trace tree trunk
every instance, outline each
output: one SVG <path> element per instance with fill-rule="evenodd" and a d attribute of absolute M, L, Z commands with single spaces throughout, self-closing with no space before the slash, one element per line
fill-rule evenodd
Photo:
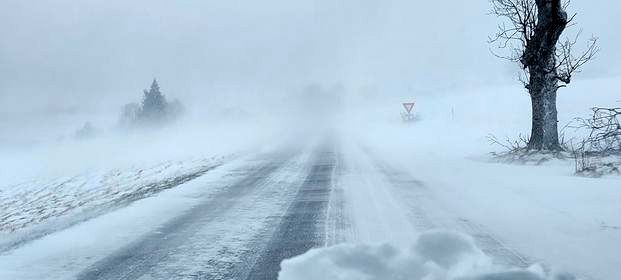
<path fill-rule="evenodd" d="M 542 75 L 531 75 L 530 91 L 532 106 L 532 125 L 531 136 L 528 145 L 528 149 L 541 150 L 557 151 L 562 149 L 559 142 L 558 131 L 558 124 L 556 104 L 557 86 L 557 79 L 549 73 Z"/>
<path fill-rule="evenodd" d="M 522 64 L 529 69 L 530 77 L 528 87 L 532 103 L 532 126 L 531 137 L 528 144 L 529 149 L 558 151 L 562 149 L 559 142 L 556 102 L 556 97 L 558 86 L 558 79 L 556 65 L 556 45 L 567 24 L 567 16 L 559 0 L 536 0 L 538 11 L 538 19 L 533 36 L 528 43 L 522 58 Z"/>

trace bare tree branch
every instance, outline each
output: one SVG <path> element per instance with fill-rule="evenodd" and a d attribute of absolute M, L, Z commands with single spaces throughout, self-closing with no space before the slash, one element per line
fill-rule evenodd
<path fill-rule="evenodd" d="M 592 116 L 588 119 L 577 119 L 580 124 L 579 127 L 583 127 L 590 130 L 589 136 L 584 140 L 580 149 L 586 153 L 604 154 L 621 153 L 621 108 L 610 108 L 594 107 Z"/>
<path fill-rule="evenodd" d="M 588 42 L 587 47 L 580 55 L 576 56 L 574 55 L 573 50 L 574 50 L 581 32 L 579 32 L 573 40 L 568 38 L 558 46 L 556 55 L 557 57 L 556 71 L 558 80 L 565 84 L 569 84 L 574 73 L 579 73 L 582 66 L 593 59 L 599 51 L 598 38 L 592 37 Z"/>
<path fill-rule="evenodd" d="M 488 42 L 499 51 L 490 50 L 494 56 L 514 62 L 519 62 L 524 70 L 520 76 L 520 80 L 527 89 L 529 87 L 528 83 L 530 75 L 527 62 L 525 60 L 525 56 L 527 47 L 533 38 L 538 22 L 538 12 L 536 0 L 491 0 L 492 7 L 490 13 L 504 20 L 498 26 L 497 32 L 493 35 L 489 37 Z M 575 38 L 566 40 L 557 44 L 556 57 L 556 63 L 553 69 L 549 69 L 550 72 L 555 73 L 556 79 L 562 83 L 559 87 L 564 87 L 571 82 L 573 75 L 580 72 L 581 67 L 594 58 L 599 51 L 598 38 L 592 37 L 588 42 L 586 49 L 582 52 L 576 55 L 574 50 L 582 32 L 578 32 Z M 567 27 L 574 26 L 577 13 L 566 19 Z M 571 0 L 562 1 L 563 10 L 567 9 L 571 4 Z M 500 53 L 505 51 L 505 55 Z"/>

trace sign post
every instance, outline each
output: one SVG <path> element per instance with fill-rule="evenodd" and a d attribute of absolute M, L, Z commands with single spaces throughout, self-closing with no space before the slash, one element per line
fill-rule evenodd
<path fill-rule="evenodd" d="M 401 113 L 401 114 L 403 121 L 407 122 L 412 121 L 415 119 L 413 112 L 412 113 L 415 103 L 416 102 L 405 102 L 407 103 L 402 103 L 403 107 L 405 110 L 406 111 Z"/>

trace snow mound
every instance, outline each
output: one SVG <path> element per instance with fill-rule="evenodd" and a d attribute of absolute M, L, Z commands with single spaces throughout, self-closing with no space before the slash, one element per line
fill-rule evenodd
<path fill-rule="evenodd" d="M 403 250 L 396 246 L 390 244 L 372 245 L 358 244 L 360 245 L 344 244 L 326 248 L 314 249 L 300 256 L 282 262 L 278 280 L 314 280 L 321 279 L 344 280 L 517 280 L 568 280 L 576 278 L 567 274 L 549 275 L 538 264 L 527 269 L 499 267 L 493 264 L 493 260 L 476 247 L 472 239 L 468 236 L 453 232 L 432 231 L 420 235 L 413 246 L 407 250 Z"/>

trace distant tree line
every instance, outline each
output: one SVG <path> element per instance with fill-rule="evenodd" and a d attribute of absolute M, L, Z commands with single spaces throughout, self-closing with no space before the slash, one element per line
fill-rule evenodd
<path fill-rule="evenodd" d="M 176 99 L 171 102 L 167 101 L 166 97 L 162 93 L 156 79 L 154 79 L 149 90 L 143 90 L 143 98 L 141 103 L 131 103 L 124 105 L 122 109 L 119 123 L 121 127 L 128 128 L 150 126 L 158 126 L 173 121 L 180 116 L 183 110 L 182 104 Z"/>

